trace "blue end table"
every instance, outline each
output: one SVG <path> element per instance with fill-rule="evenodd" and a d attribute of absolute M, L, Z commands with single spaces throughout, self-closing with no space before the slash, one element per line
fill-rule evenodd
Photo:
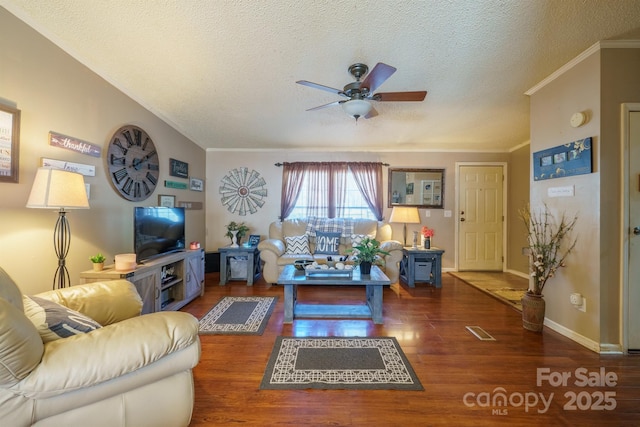
<path fill-rule="evenodd" d="M 415 283 L 426 283 L 434 285 L 437 288 L 441 288 L 442 284 L 441 273 L 442 275 L 442 255 L 445 251 L 434 246 L 429 249 L 406 247 L 403 248 L 403 258 L 400 264 L 400 279 L 410 287 L 415 287 Z"/>

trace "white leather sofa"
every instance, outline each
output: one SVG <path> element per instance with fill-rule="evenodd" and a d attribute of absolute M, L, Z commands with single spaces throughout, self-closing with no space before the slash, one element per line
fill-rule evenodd
<path fill-rule="evenodd" d="M 180 312 L 162 312 L 140 316 L 142 302 L 133 284 L 125 280 L 93 283 L 43 293 L 25 299 L 11 278 L 0 267 L 0 426 L 20 427 L 25 426 L 89 426 L 96 427 L 187 426 L 191 420 L 194 398 L 192 369 L 200 359 L 200 345 L 197 320 L 189 314 Z M 98 322 L 97 329 L 50 341 L 39 332 L 29 307 L 37 300 L 45 307 L 55 306 L 52 302 L 71 309 Z M 51 317 L 46 317 L 45 327 L 51 327 Z"/>
<path fill-rule="evenodd" d="M 309 222 L 319 220 L 315 219 L 289 219 L 282 221 L 277 221 L 270 224 L 268 238 L 259 243 L 260 258 L 264 262 L 262 274 L 267 283 L 277 283 L 277 279 L 286 265 L 292 264 L 298 259 L 315 260 L 326 260 L 328 255 L 316 253 L 314 236 L 309 236 L 309 254 L 290 254 L 286 253 L 287 248 L 286 237 L 294 237 L 309 234 Z M 381 249 L 390 253 L 383 260 L 381 267 L 392 283 L 397 282 L 399 277 L 399 263 L 402 258 L 402 244 L 398 241 L 392 239 L 392 229 L 388 223 L 365 219 L 351 219 L 353 228 L 344 234 L 340 241 L 339 254 L 343 256 L 347 254 L 346 250 L 352 246 L 352 237 L 357 236 L 370 236 L 381 242 Z"/>

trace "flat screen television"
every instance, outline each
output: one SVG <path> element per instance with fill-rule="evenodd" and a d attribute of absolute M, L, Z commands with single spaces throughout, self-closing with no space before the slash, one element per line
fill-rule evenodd
<path fill-rule="evenodd" d="M 185 250 L 185 208 L 155 207 L 134 207 L 134 249 L 136 256 L 136 262 L 140 264 L 147 260 L 166 254 Z"/>

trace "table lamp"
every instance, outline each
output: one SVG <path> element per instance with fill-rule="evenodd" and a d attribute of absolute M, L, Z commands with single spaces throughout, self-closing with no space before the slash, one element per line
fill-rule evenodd
<path fill-rule="evenodd" d="M 394 206 L 390 217 L 389 222 L 394 223 L 404 223 L 403 236 L 403 245 L 406 246 L 406 224 L 411 223 L 420 223 L 420 219 L 419 212 L 417 207 L 406 207 Z"/>
<path fill-rule="evenodd" d="M 83 175 L 67 171 L 41 167 L 37 171 L 26 208 L 59 209 L 59 215 L 54 230 L 54 247 L 58 260 L 58 266 L 54 275 L 53 284 L 53 289 L 66 287 L 70 282 L 69 274 L 65 264 L 65 260 L 69 250 L 71 236 L 69 223 L 66 218 L 66 209 L 88 209 L 89 205 Z"/>

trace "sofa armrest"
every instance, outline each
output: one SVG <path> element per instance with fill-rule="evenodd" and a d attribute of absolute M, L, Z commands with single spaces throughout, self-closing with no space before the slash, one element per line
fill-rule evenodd
<path fill-rule="evenodd" d="M 261 252 L 264 251 L 270 251 L 274 253 L 278 257 L 282 256 L 285 252 L 285 245 L 283 241 L 276 239 L 267 239 L 259 242 L 258 248 Z"/>
<path fill-rule="evenodd" d="M 197 319 L 189 314 L 181 312 L 160 312 L 133 318 L 98 329 L 86 334 L 81 334 L 47 343 L 40 364 L 26 377 L 12 388 L 12 391 L 28 398 L 42 399 L 85 388 L 117 378 L 152 364 L 162 358 L 199 342 Z M 198 358 L 192 362 L 191 368 L 197 364 L 199 357 L 198 351 Z M 181 370 L 185 367 L 175 367 Z"/>
<path fill-rule="evenodd" d="M 400 250 L 400 252 L 403 248 L 402 244 L 398 241 L 392 240 L 387 240 L 380 243 L 380 249 L 387 252 L 390 252 L 394 250 Z"/>
<path fill-rule="evenodd" d="M 49 291 L 35 295 L 35 296 L 49 300 L 84 314 L 102 325 L 107 325 L 140 315 L 142 308 L 142 300 L 135 287 L 132 283 L 123 279 L 110 281 L 92 283 Z"/>

